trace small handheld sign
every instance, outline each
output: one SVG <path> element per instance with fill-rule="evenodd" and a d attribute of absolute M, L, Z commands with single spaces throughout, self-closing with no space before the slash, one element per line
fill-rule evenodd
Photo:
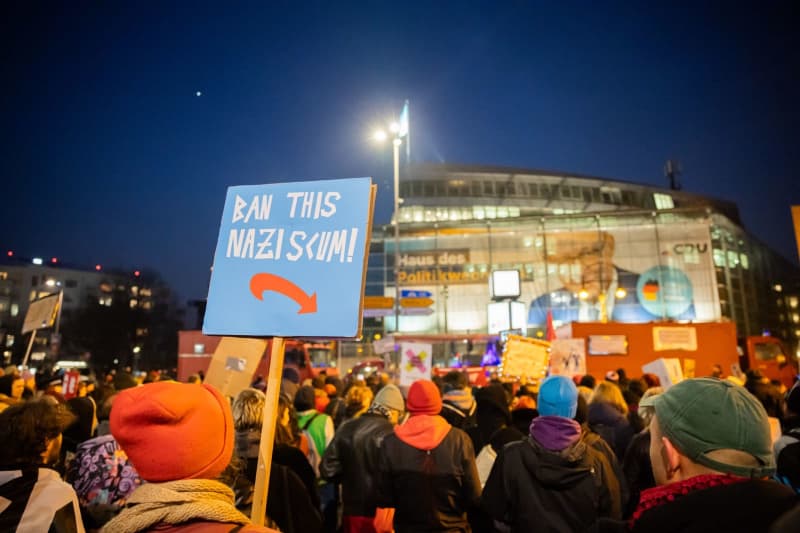
<path fill-rule="evenodd" d="M 356 338 L 361 333 L 366 266 L 376 189 L 369 178 L 345 179 L 230 187 L 227 193 L 215 255 L 203 329 L 204 334 L 259 337 L 271 336 L 270 361 L 251 519 L 257 526 L 264 523 L 284 352 L 284 337 Z M 221 375 L 238 373 L 248 362 L 220 356 Z"/>
<path fill-rule="evenodd" d="M 26 367 L 35 338 L 39 329 L 51 327 L 56 321 L 63 297 L 63 292 L 47 296 L 35 301 L 30 304 L 23 323 L 22 334 L 32 332 L 22 365 Z"/>

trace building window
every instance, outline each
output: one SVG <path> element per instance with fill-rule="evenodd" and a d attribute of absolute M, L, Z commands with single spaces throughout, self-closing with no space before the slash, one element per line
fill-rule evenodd
<path fill-rule="evenodd" d="M 735 268 L 738 266 L 739 262 L 739 258 L 738 254 L 734 251 L 728 251 L 727 253 L 728 267 L 731 268 Z"/>
<path fill-rule="evenodd" d="M 495 193 L 494 186 L 494 182 L 490 181 L 484 181 L 483 184 L 483 188 L 484 194 L 489 195 L 494 195 Z"/>
<path fill-rule="evenodd" d="M 715 266 L 720 267 L 725 267 L 726 265 L 725 255 L 723 251 L 715 248 L 713 251 L 713 259 Z"/>
<path fill-rule="evenodd" d="M 790 296 L 788 299 L 788 303 L 790 308 L 793 309 L 797 309 L 798 307 L 798 297 L 796 296 Z"/>
<path fill-rule="evenodd" d="M 5 271 L 1 272 L 0 273 L 0 280 L 7 280 L 8 278 L 8 272 L 3 272 Z"/>
<path fill-rule="evenodd" d="M 196 354 L 204 354 L 205 352 L 205 345 L 201 343 L 195 343 L 193 347 L 193 352 Z"/>
<path fill-rule="evenodd" d="M 747 255 L 743 253 L 741 253 L 739 257 L 740 257 L 740 263 L 743 269 L 748 270 L 749 268 L 749 260 Z"/>
<path fill-rule="evenodd" d="M 10 307 L 10 314 L 13 318 L 14 317 L 18 316 L 19 312 L 19 305 L 16 303 L 12 303 Z"/>
<path fill-rule="evenodd" d="M 654 193 L 653 196 L 656 209 L 674 209 L 674 203 L 673 199 L 670 195 L 659 193 Z"/>
<path fill-rule="evenodd" d="M 78 285 L 76 280 L 69 280 L 69 279 L 65 281 L 65 287 L 68 288 L 76 288 L 77 286 Z"/>
<path fill-rule="evenodd" d="M 38 282 L 38 276 L 32 276 L 31 280 L 31 284 L 33 287 L 37 286 Z"/>

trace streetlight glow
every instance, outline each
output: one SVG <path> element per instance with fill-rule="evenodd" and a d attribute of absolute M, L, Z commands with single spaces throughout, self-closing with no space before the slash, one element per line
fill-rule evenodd
<path fill-rule="evenodd" d="M 617 299 L 622 299 L 626 297 L 627 296 L 627 292 L 624 288 L 620 287 L 615 291 L 615 295 Z"/>
<path fill-rule="evenodd" d="M 579 299 L 584 300 L 588 299 L 589 295 L 588 291 L 586 289 L 582 289 L 578 294 Z"/>
<path fill-rule="evenodd" d="M 383 130 L 376 130 L 373 135 L 373 139 L 378 142 L 384 142 L 387 138 L 388 137 L 387 133 Z"/>
<path fill-rule="evenodd" d="M 395 122 L 392 122 L 390 125 L 390 131 L 395 134 L 396 134 L 400 131 L 400 127 L 399 123 Z"/>

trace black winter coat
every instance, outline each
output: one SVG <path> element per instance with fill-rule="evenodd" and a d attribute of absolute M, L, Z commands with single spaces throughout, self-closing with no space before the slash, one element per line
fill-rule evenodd
<path fill-rule="evenodd" d="M 416 448 L 404 442 L 394 433 L 384 439 L 381 449 L 379 506 L 395 508 L 394 525 L 396 533 L 439 532 L 456 532 L 469 533 L 471 529 L 467 519 L 467 510 L 478 503 L 481 490 L 472 443 L 464 431 L 452 427 L 437 447 L 429 451 Z"/>
<path fill-rule="evenodd" d="M 611 517 L 617 519 L 621 517 L 621 506 L 618 482 L 606 457 L 582 439 L 570 447 L 560 452 L 549 451 L 543 448 L 531 437 L 525 440 L 508 444 L 497 458 L 483 491 L 481 505 L 495 520 L 510 525 L 510 532 L 555 532 L 580 531 L 593 524 L 598 517 Z"/>
<path fill-rule="evenodd" d="M 624 455 L 629 444 L 635 433 L 634 429 L 631 425 L 627 417 L 620 412 L 611 404 L 603 402 L 595 402 L 588 405 L 588 424 L 591 429 L 598 434 L 607 442 L 614 452 L 621 464 L 624 458 Z"/>
<path fill-rule="evenodd" d="M 376 480 L 378 472 L 378 460 L 381 443 L 385 436 L 392 433 L 394 427 L 388 419 L 378 414 L 366 413 L 357 418 L 347 421 L 340 426 L 324 453 L 320 467 L 320 474 L 325 480 L 342 483 L 343 514 L 347 516 L 374 516 L 376 507 Z"/>

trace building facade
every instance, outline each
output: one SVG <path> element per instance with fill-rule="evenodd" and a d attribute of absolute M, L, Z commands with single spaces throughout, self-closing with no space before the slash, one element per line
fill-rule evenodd
<path fill-rule="evenodd" d="M 20 363 L 30 336 L 22 337 L 21 330 L 30 302 L 63 291 L 62 307 L 59 316 L 59 328 L 69 327 L 73 318 L 89 309 L 108 310 L 115 306 L 123 306 L 138 313 L 138 320 L 125 335 L 126 350 L 120 350 L 119 359 L 129 364 L 147 356 L 142 350 L 149 345 L 154 332 L 148 318 L 157 312 L 166 315 L 175 310 L 171 291 L 161 283 L 155 282 L 150 274 L 139 272 L 107 271 L 98 266 L 92 269 L 62 263 L 55 258 L 48 261 L 8 254 L 0 263 L 0 347 L 4 364 Z M 31 361 L 35 363 L 49 357 L 83 355 L 69 352 L 81 343 L 75 339 L 65 338 L 63 344 L 59 335 L 54 337 L 55 326 L 37 334 L 31 352 Z"/>
<path fill-rule="evenodd" d="M 530 336 L 543 336 L 549 312 L 555 325 L 573 321 L 615 320 L 624 322 L 732 320 L 740 336 L 770 334 L 781 337 L 795 351 L 800 333 L 798 302 L 798 268 L 744 231 L 735 204 L 689 193 L 626 182 L 559 173 L 499 168 L 424 164 L 411 166 L 401 182 L 400 235 L 397 255 L 392 225 L 376 229 L 373 235 L 368 273 L 367 295 L 395 296 L 395 278 L 406 296 L 428 296 L 434 303 L 423 307 L 401 307 L 397 318 L 394 311 L 367 311 L 366 331 L 397 331 L 410 334 L 491 334 L 503 329 L 490 311 L 489 277 L 493 271 L 512 270 L 520 273 L 521 288 L 515 309 L 524 304 L 524 317 L 514 320 Z"/>

